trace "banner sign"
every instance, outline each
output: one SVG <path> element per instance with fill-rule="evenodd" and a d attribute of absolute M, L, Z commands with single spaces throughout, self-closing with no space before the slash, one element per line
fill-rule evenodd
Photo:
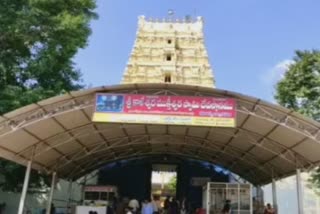
<path fill-rule="evenodd" d="M 93 121 L 96 122 L 134 123 L 139 124 L 155 124 L 178 125 L 204 126 L 221 127 L 236 127 L 236 105 L 234 99 L 226 98 L 201 97 L 183 96 L 142 95 L 138 94 L 105 94 L 96 94 L 96 99 L 95 110 L 93 116 Z"/>

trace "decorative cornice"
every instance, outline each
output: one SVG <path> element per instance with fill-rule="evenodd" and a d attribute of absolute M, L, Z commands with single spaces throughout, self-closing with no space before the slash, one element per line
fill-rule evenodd
<path fill-rule="evenodd" d="M 149 17 L 150 18 L 146 18 L 143 14 L 142 16 L 139 16 L 138 21 L 139 19 L 139 24 L 143 24 L 147 22 L 152 23 L 187 23 L 185 24 L 199 23 L 203 24 L 203 17 L 199 16 L 195 18 L 191 16 L 190 17 L 186 17 L 181 19 L 177 18 L 175 19 L 171 17 L 163 18 L 162 19 Z"/>

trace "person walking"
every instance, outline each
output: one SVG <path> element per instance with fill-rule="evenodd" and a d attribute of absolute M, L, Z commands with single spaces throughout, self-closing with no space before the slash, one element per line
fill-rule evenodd
<path fill-rule="evenodd" d="M 230 200 L 226 200 L 225 204 L 222 211 L 223 214 L 230 214 L 231 212 L 231 206 L 230 202 L 231 204 Z"/>

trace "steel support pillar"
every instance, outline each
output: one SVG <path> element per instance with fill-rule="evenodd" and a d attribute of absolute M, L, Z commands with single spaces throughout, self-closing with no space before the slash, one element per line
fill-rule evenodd
<path fill-rule="evenodd" d="M 51 213 L 50 210 L 51 212 L 51 207 L 53 196 L 54 191 L 56 182 L 56 172 L 53 172 L 52 175 L 52 181 L 49 195 L 48 199 L 47 204 L 46 214 L 50 214 Z"/>
<path fill-rule="evenodd" d="M 278 206 L 277 199 L 276 184 L 276 180 L 274 179 L 272 179 L 272 194 L 273 202 L 273 206 L 276 212 L 277 214 L 278 212 Z"/>
<path fill-rule="evenodd" d="M 69 208 L 71 200 L 72 194 L 72 184 L 73 184 L 72 180 L 69 180 L 68 194 L 67 205 L 67 210 Z"/>
<path fill-rule="evenodd" d="M 302 214 L 304 213 L 303 208 L 303 197 L 302 186 L 301 175 L 301 171 L 302 170 L 298 169 L 296 171 L 296 178 L 297 188 L 297 192 L 298 208 L 298 214 Z"/>
<path fill-rule="evenodd" d="M 251 196 L 250 199 L 250 214 L 253 214 L 253 201 Z M 252 185 L 250 185 L 250 193 L 252 193 Z M 238 207 L 239 211 L 240 214 L 240 207 Z M 240 195 L 237 196 L 240 198 Z M 240 190 L 239 186 L 238 187 Z"/>
<path fill-rule="evenodd" d="M 32 163 L 33 162 L 33 158 L 30 160 L 29 160 L 27 165 L 24 181 L 23 187 L 20 200 L 18 211 L 18 214 L 23 214 L 24 206 L 27 192 L 29 183 L 30 176 Z"/>
<path fill-rule="evenodd" d="M 207 188 L 206 192 L 207 190 L 206 195 L 207 193 L 206 200 L 207 200 L 206 203 L 207 203 L 206 214 L 210 214 L 211 209 L 210 211 L 211 202 L 210 199 L 211 201 L 210 196 L 210 189 L 211 191 L 210 186 L 210 182 L 208 182 L 207 184 Z"/>
<path fill-rule="evenodd" d="M 85 175 L 84 178 L 82 185 L 81 200 L 83 204 L 84 200 L 84 195 L 85 197 L 84 192 L 85 186 L 87 182 L 87 175 Z"/>
<path fill-rule="evenodd" d="M 264 197 L 263 193 L 264 194 L 262 189 L 261 186 L 257 186 L 257 199 L 259 211 L 261 209 L 263 209 L 264 205 Z"/>

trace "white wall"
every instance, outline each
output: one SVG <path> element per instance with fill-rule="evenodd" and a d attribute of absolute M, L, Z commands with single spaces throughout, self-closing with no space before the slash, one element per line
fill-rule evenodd
<path fill-rule="evenodd" d="M 276 183 L 277 187 L 277 196 L 279 209 L 279 213 L 282 214 L 290 213 L 291 214 L 298 214 L 297 200 L 296 181 L 296 176 L 292 176 L 281 180 Z M 308 184 L 309 184 L 308 180 L 309 176 L 307 173 L 302 173 L 303 191 L 303 198 L 304 212 L 307 214 L 320 214 L 320 196 L 315 194 L 315 192 L 310 188 Z M 265 203 L 272 203 L 272 194 L 271 185 L 264 186 Z"/>

